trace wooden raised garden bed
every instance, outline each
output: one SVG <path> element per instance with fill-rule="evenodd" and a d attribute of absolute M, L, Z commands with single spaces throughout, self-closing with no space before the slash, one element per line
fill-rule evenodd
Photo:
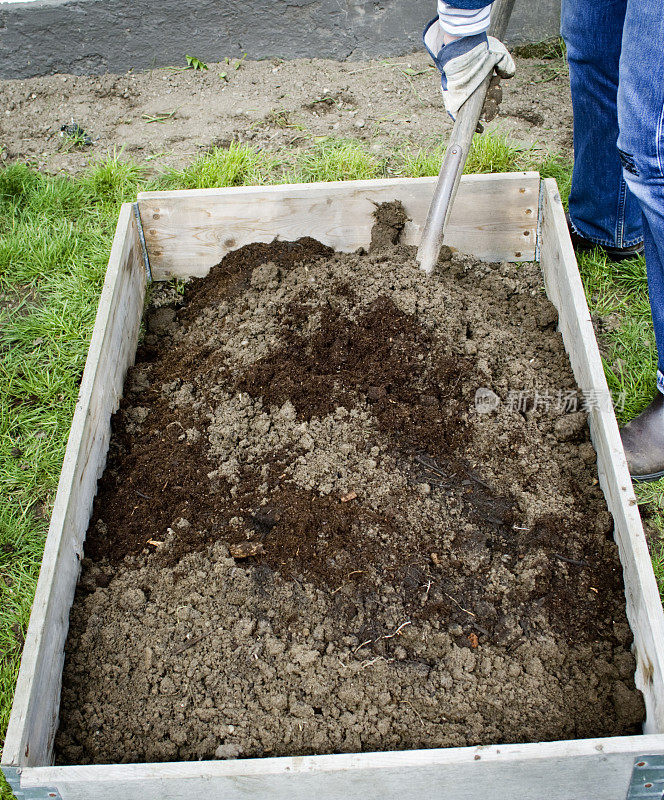
<path fill-rule="evenodd" d="M 635 682 L 645 701 L 646 718 L 642 735 L 550 742 L 388 752 L 117 765 L 53 766 L 68 623 L 98 481 L 103 472 L 111 434 L 110 418 L 120 404 L 126 370 L 134 363 L 150 270 L 152 281 L 203 276 L 228 253 L 252 242 L 292 241 L 305 236 L 347 253 L 369 245 L 374 210 L 378 203 L 400 200 L 409 218 L 402 238 L 405 244 L 417 244 L 435 180 L 422 178 L 141 194 L 136 205 L 122 206 L 54 507 L 2 759 L 3 770 L 18 798 L 59 797 L 68 800 L 197 798 L 233 800 L 243 798 L 391 798 L 417 796 L 424 799 L 561 800 L 621 800 L 626 797 L 662 796 L 652 756 L 664 756 L 664 618 L 614 414 L 608 402 L 591 403 L 589 421 L 601 486 L 614 521 L 614 532 L 623 568 L 627 616 L 634 636 Z M 556 184 L 531 173 L 464 177 L 446 238 L 452 248 L 487 261 L 539 261 L 549 299 L 558 311 L 559 327 L 580 392 L 595 398 L 608 398 L 608 390 Z"/>

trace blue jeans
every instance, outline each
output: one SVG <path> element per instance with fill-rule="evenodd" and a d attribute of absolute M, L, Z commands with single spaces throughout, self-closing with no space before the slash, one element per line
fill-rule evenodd
<path fill-rule="evenodd" d="M 661 0 L 563 0 L 561 31 L 567 47 L 574 119 L 574 149 L 575 159 L 569 210 L 573 227 L 581 236 L 601 245 L 625 247 L 644 241 L 649 293 L 655 336 L 659 355 L 657 386 L 664 393 L 664 5 Z"/>

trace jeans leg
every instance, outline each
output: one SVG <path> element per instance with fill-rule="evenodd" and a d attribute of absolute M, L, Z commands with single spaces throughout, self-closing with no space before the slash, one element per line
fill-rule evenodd
<path fill-rule="evenodd" d="M 620 132 L 618 146 L 622 158 L 624 175 L 632 192 L 638 199 L 644 218 L 644 241 L 650 303 L 658 355 L 658 388 L 664 393 L 664 89 L 664 4 L 648 0 L 628 0 L 620 65 L 620 80 L 618 96 L 618 111 Z"/>
<path fill-rule="evenodd" d="M 567 47 L 574 120 L 574 167 L 569 209 L 573 226 L 580 235 L 598 244 L 619 247 L 634 245 L 642 240 L 641 212 L 637 202 L 630 193 L 624 180 L 616 143 L 618 135 L 617 100 L 619 65 L 627 0 L 562 0 L 561 32 Z"/>
<path fill-rule="evenodd" d="M 650 223 L 651 214 L 644 214 L 644 247 L 647 267 L 648 289 L 658 354 L 657 387 L 664 394 L 664 266 L 656 238 Z"/>

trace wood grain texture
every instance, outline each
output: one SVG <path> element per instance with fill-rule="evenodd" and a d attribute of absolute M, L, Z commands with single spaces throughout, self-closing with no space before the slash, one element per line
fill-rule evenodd
<path fill-rule="evenodd" d="M 52 758 L 54 737 L 57 727 L 65 641 L 85 535 L 99 478 L 104 468 L 110 435 L 110 416 L 119 404 L 126 369 L 134 360 L 146 284 L 137 229 L 130 204 L 124 204 L 121 209 L 63 464 L 25 643 L 12 711 L 2 756 L 2 764 L 21 766 L 50 764 Z"/>
<path fill-rule="evenodd" d="M 635 757 L 664 752 L 664 735 L 581 740 L 566 742 L 288 758 L 274 758 L 163 764 L 40 768 L 23 770 L 20 787 L 29 793 L 31 787 L 57 787 L 63 800 L 246 800 L 250 798 L 265 800 L 403 800 L 410 797 L 419 800 L 588 800 L 624 800 Z"/>
<path fill-rule="evenodd" d="M 569 237 L 563 210 L 555 180 L 549 178 L 543 182 L 542 201 L 541 264 L 548 295 L 559 311 L 559 326 L 579 388 L 590 399 L 589 420 L 593 443 L 598 454 L 598 469 L 601 486 L 614 519 L 616 541 L 618 545 L 624 574 L 627 616 L 634 635 L 634 650 L 637 662 L 636 681 L 638 688 L 643 692 L 647 710 L 646 733 L 664 732 L 664 617 L 647 545 L 593 328 L 573 249 Z"/>
<path fill-rule="evenodd" d="M 410 219 L 402 238 L 405 244 L 418 245 L 436 181 L 435 177 L 323 183 L 146 193 L 139 194 L 138 201 L 154 280 L 163 280 L 172 277 L 204 276 L 228 252 L 251 242 L 267 242 L 277 237 L 287 240 L 310 236 L 340 251 L 351 252 L 360 247 L 368 247 L 375 204 L 397 199 L 402 202 Z M 512 260 L 532 260 L 535 256 L 539 175 L 532 173 L 463 176 L 444 242 L 456 249 L 489 261 Z"/>

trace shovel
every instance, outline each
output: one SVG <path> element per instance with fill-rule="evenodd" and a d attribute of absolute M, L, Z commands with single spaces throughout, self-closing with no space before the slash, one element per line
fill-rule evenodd
<path fill-rule="evenodd" d="M 473 136 L 477 129 L 492 76 L 490 74 L 459 109 L 442 164 L 417 253 L 417 259 L 423 272 L 428 275 L 432 273 L 437 262 L 444 237 L 445 230 L 463 171 L 466 163 Z M 490 35 L 502 40 L 505 35 L 515 0 L 496 0 L 491 15 Z"/>

